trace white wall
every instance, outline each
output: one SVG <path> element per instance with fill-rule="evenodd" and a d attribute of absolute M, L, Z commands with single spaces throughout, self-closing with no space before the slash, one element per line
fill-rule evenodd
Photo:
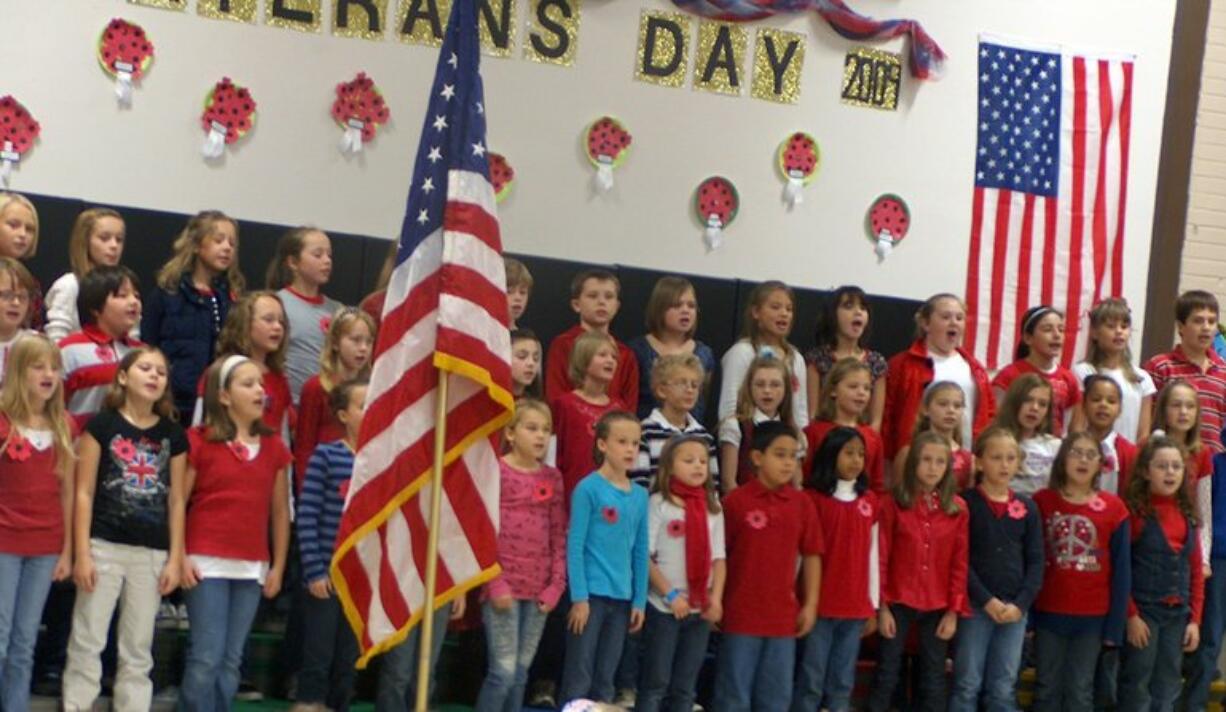
<path fill-rule="evenodd" d="M 976 37 L 982 31 L 1137 55 L 1125 284 L 1135 314 L 1142 314 L 1174 3 L 1154 0 L 855 0 L 853 7 L 870 15 L 900 14 L 920 19 L 949 55 L 944 80 L 924 84 L 905 75 L 901 107 L 894 113 L 845 106 L 838 101 L 843 55 L 852 44 L 838 37 L 816 16 L 771 23 L 808 34 L 801 102 L 792 106 L 651 85 L 632 80 L 639 12 L 644 8 L 672 8 L 665 0 L 588 0 L 583 6 L 576 66 L 566 69 L 519 60 L 527 3 L 520 0 L 514 59 L 483 58 L 492 148 L 507 155 L 518 173 L 516 190 L 501 211 L 507 249 L 545 256 L 620 263 L 730 277 L 779 278 L 804 286 L 825 287 L 854 280 L 873 292 L 915 298 L 964 287 L 975 135 Z M 183 212 L 214 206 L 241 217 L 392 237 L 397 231 L 435 51 L 390 40 L 378 43 L 336 37 L 320 35 L 199 18 L 192 8 L 183 13 L 140 7 L 118 0 L 0 0 L 5 37 L 0 44 L 0 92 L 18 95 L 43 123 L 42 139 L 14 176 L 14 189 Z M 346 160 L 335 150 L 338 133 L 328 114 L 333 86 L 360 70 L 370 72 L 389 99 L 394 121 L 359 160 Z M 156 43 L 158 56 L 130 111 L 117 110 L 110 83 L 93 60 L 94 38 L 112 15 L 141 22 Z M 198 117 L 204 92 L 224 74 L 249 87 L 259 103 L 258 127 L 217 167 L 201 160 Z M 592 197 L 579 139 L 586 123 L 605 112 L 621 116 L 635 134 L 634 150 L 610 196 Z M 712 172 L 731 176 L 741 190 L 742 210 L 721 251 L 706 255 L 690 203 L 696 183 Z M 820 140 L 824 164 L 803 205 L 790 215 L 781 204 L 773 151 L 789 131 L 808 130 Z M 904 195 L 913 210 L 913 231 L 886 264 L 878 267 L 862 226 L 866 208 L 875 195 L 889 191 Z"/>
<path fill-rule="evenodd" d="M 1189 188 L 1190 200 L 1181 267 L 1180 290 L 1203 289 L 1215 293 L 1219 300 L 1226 301 L 1226 5 L 1215 3 L 1210 5 L 1201 89 L 1198 105 L 1197 125 L 1192 160 L 1192 176 Z"/>

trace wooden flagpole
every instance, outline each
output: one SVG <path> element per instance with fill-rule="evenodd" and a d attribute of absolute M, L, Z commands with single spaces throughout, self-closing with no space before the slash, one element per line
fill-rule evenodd
<path fill-rule="evenodd" d="M 438 538 L 443 491 L 443 473 L 446 442 L 446 430 L 448 374 L 439 368 L 434 433 L 434 456 L 431 474 L 431 497 L 426 566 L 425 591 L 419 650 L 415 712 L 427 712 L 432 662 L 431 657 L 435 601 L 437 582 Z"/>

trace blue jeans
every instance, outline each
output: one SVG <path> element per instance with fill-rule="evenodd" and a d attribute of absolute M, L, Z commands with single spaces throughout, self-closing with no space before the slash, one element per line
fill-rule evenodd
<path fill-rule="evenodd" d="M 404 712 L 415 707 L 421 624 L 413 628 L 402 643 L 384 654 L 377 687 L 375 706 L 376 712 Z M 435 610 L 431 643 L 430 692 L 433 691 L 435 672 L 445 638 L 452 607 L 448 604 Z"/>
<path fill-rule="evenodd" d="M 791 708 L 793 712 L 812 712 L 821 708 L 833 712 L 843 712 L 851 708 L 851 695 L 854 687 L 856 663 L 865 620 L 820 618 L 802 644 L 801 660 L 797 670 Z"/>
<path fill-rule="evenodd" d="M 791 637 L 761 637 L 724 633 L 719 646 L 713 708 L 721 712 L 786 712 L 790 706 L 795 660 L 796 639 Z"/>
<path fill-rule="evenodd" d="M 1036 679 L 1032 712 L 1061 712 L 1065 710 L 1094 710 L 1095 674 L 1103 644 L 1100 634 L 1086 634 L 1075 636 L 1066 636 L 1044 628 L 1037 628 L 1035 636 Z"/>
<path fill-rule="evenodd" d="M 614 692 L 614 677 L 628 630 L 631 607 L 630 602 L 592 595 L 589 599 L 590 614 L 583 632 L 578 635 L 568 631 L 562 683 L 558 700 L 559 708 L 574 699 L 590 699 L 601 702 L 611 702 Z"/>
<path fill-rule="evenodd" d="M 1184 707 L 1190 712 L 1198 712 L 1207 709 L 1210 686 L 1215 672 L 1224 630 L 1226 626 L 1226 574 L 1226 558 L 1212 557 L 1211 562 L 1213 575 L 1205 580 L 1204 599 L 1200 644 L 1197 650 L 1190 656 L 1188 674 L 1184 690 Z"/>
<path fill-rule="evenodd" d="M 661 708 L 673 712 L 691 712 L 694 703 L 697 681 L 705 657 L 711 626 L 696 613 L 680 621 L 670 613 L 661 612 L 649 604 L 646 610 L 646 623 L 642 639 L 646 647 L 641 671 L 642 679 L 636 699 L 635 712 L 658 712 Z"/>
<path fill-rule="evenodd" d="M 489 667 L 475 704 L 475 712 L 517 712 L 522 707 L 527 676 L 543 632 L 547 614 L 542 612 L 535 600 L 514 600 L 509 610 L 496 610 L 488 600 L 481 609 L 488 649 Z"/>
<path fill-rule="evenodd" d="M 973 617 L 959 620 L 955 655 L 953 691 L 949 707 L 950 712 L 976 712 L 979 708 L 979 699 L 982 692 L 983 708 L 988 712 L 1015 712 L 1019 709 L 1016 701 L 1015 686 L 1019 671 L 1026 628 L 1026 617 L 1015 623 L 997 624 L 981 609 L 975 609 Z"/>
<path fill-rule="evenodd" d="M 1186 607 L 1152 609 L 1143 607 L 1140 614 L 1150 630 L 1148 645 L 1139 649 L 1126 642 L 1123 648 L 1123 661 L 1119 684 L 1119 712 L 1168 712 L 1173 709 L 1182 685 L 1182 653 L 1183 637 L 1188 621 L 1188 611 Z"/>
<path fill-rule="evenodd" d="M 0 553 L 0 710 L 28 710 L 34 650 L 43 609 L 52 581 L 55 565 L 58 559 L 56 555 L 27 557 Z"/>
<path fill-rule="evenodd" d="M 179 696 L 179 709 L 185 712 L 210 712 L 228 710 L 239 685 L 244 646 L 261 599 L 262 587 L 256 580 L 205 579 L 184 593 L 190 624 L 190 644 Z"/>

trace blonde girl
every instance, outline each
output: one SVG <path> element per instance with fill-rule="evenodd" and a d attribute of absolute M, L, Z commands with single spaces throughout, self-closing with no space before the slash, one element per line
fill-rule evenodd
<path fill-rule="evenodd" d="M 1213 452 L 1201 439 L 1201 413 L 1200 402 L 1196 392 L 1190 384 L 1182 379 L 1174 379 L 1165 385 L 1158 395 L 1154 410 L 1153 435 L 1164 434 L 1183 448 L 1185 456 L 1184 480 L 1192 495 L 1198 515 L 1201 551 L 1210 551 L 1212 539 L 1213 476 Z"/>
<path fill-rule="evenodd" d="M 97 266 L 118 266 L 122 257 L 126 234 L 124 219 L 117 211 L 109 208 L 94 207 L 84 210 L 77 216 L 70 234 L 68 248 L 71 270 L 53 282 L 46 295 L 47 319 L 44 332 L 56 342 L 81 328 L 76 302 L 79 289 L 79 280 Z"/>
<path fill-rule="evenodd" d="M 64 407 L 61 360 L 57 348 L 43 335 L 27 335 L 15 342 L 9 355 L 9 374 L 0 389 L 0 620 L 8 624 L 0 627 L 0 709 L 28 710 L 34 650 L 44 605 L 53 580 L 62 581 L 71 576 L 71 539 L 74 453 L 72 429 Z"/>
<path fill-rule="evenodd" d="M 353 379 L 365 379 L 369 377 L 371 362 L 377 331 L 374 320 L 358 308 L 346 307 L 336 312 L 328 326 L 319 363 L 319 373 L 307 380 L 303 388 L 294 436 L 295 472 L 296 486 L 300 488 L 311 454 L 317 445 L 339 439 L 344 436 L 344 427 L 337 419 L 330 404 L 330 393 L 337 384 Z"/>
<path fill-rule="evenodd" d="M 718 433 L 722 489 L 725 494 L 756 477 L 750 456 L 754 426 L 762 422 L 779 420 L 795 430 L 794 413 L 792 406 L 792 392 L 789 387 L 790 371 L 784 361 L 769 355 L 755 358 L 749 365 L 738 391 L 736 412 L 721 421 Z"/>
<path fill-rule="evenodd" d="M 1115 424 L 1115 431 L 1136 444 L 1149 434 L 1156 387 L 1150 374 L 1134 365 L 1129 344 L 1131 336 L 1131 311 L 1123 299 L 1109 298 L 1101 301 L 1090 311 L 1090 332 L 1085 360 L 1073 366 L 1072 371 L 1079 383 L 1084 383 L 1086 377 L 1095 373 L 1108 376 L 1119 385 L 1123 393 L 1120 416 Z M 1078 420 L 1080 414 L 1074 410 L 1074 417 L 1070 424 L 1071 429 L 1081 429 L 1085 425 Z"/>
<path fill-rule="evenodd" d="M 864 361 L 851 356 L 840 360 L 828 369 L 820 393 L 821 401 L 814 420 L 804 429 L 808 453 L 816 453 L 829 432 L 836 427 L 851 427 L 859 430 L 865 449 L 865 471 L 872 491 L 883 494 L 886 490 L 883 446 L 879 433 L 867 424 L 874 390 L 871 365 Z M 812 469 L 812 460 L 807 460 L 803 471 L 807 475 Z"/>
<path fill-rule="evenodd" d="M 1031 496 L 1047 487 L 1061 443 L 1060 439 L 1052 435 L 1052 413 L 1051 409 L 1052 389 L 1050 383 L 1037 374 L 1024 374 L 1012 382 L 1006 392 L 994 423 L 1008 430 L 1018 442 L 1022 454 L 1019 471 L 1009 484 L 1014 492 Z"/>
<path fill-rule="evenodd" d="M 276 292 L 284 307 L 289 327 L 286 369 L 294 404 L 298 403 L 302 388 L 308 378 L 317 372 L 328 320 L 342 305 L 324 295 L 322 291 L 329 281 L 332 269 L 332 247 L 328 235 L 321 230 L 305 226 L 291 229 L 282 235 L 277 244 L 275 255 L 267 270 L 266 287 Z"/>
<path fill-rule="evenodd" d="M 919 412 L 911 434 L 912 438 L 921 433 L 934 432 L 945 438 L 951 450 L 951 466 L 959 491 L 971 485 L 974 466 L 972 452 L 969 447 L 963 447 L 961 423 L 966 407 L 966 398 L 960 386 L 953 382 L 945 381 L 931 384 L 924 392 Z M 910 448 L 907 444 L 898 450 L 893 463 L 894 482 L 900 481 Z"/>
<path fill-rule="evenodd" d="M 36 208 L 30 200 L 24 196 L 16 193 L 0 192 L 0 256 L 16 260 L 25 261 L 35 256 L 40 235 L 39 218 Z M 41 329 L 44 322 L 44 305 L 41 285 L 36 280 L 30 306 L 30 320 L 32 328 Z"/>
<path fill-rule="evenodd" d="M 804 356 L 788 340 L 794 321 L 795 297 L 792 289 L 782 282 L 771 280 L 758 285 L 751 293 L 746 307 L 744 336 L 725 353 L 721 361 L 722 379 L 718 410 L 718 417 L 722 420 L 732 415 L 737 409 L 740 390 L 750 366 L 757 357 L 770 355 L 782 361 L 788 369 L 789 377 L 786 385 L 791 396 L 792 424 L 799 430 L 808 424 L 809 414 Z"/>
<path fill-rule="evenodd" d="M 167 356 L 171 366 L 170 392 L 180 415 L 186 419 L 196 399 L 197 387 L 203 373 L 216 354 L 219 337 L 231 309 L 245 288 L 245 280 L 239 268 L 238 224 L 220 211 L 206 210 L 192 217 L 173 243 L 173 256 L 160 269 L 157 276 L 157 287 L 150 292 L 143 308 L 141 332 L 144 342 L 160 347 Z"/>
<path fill-rule="evenodd" d="M 120 362 L 101 411 L 90 420 L 79 441 L 74 518 L 74 578 L 77 588 L 63 689 L 64 709 L 91 710 L 100 690 L 102 671 L 101 658 L 116 605 L 120 608 L 118 671 L 114 684 L 113 705 L 118 710 L 148 710 L 152 703 L 152 647 L 159 602 L 178 587 L 183 560 L 184 511 L 182 505 L 188 442 L 168 392 L 168 362 L 158 348 L 142 345 L 127 353 Z"/>

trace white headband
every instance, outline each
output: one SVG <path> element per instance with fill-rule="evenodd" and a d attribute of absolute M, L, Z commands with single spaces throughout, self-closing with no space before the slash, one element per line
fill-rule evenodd
<path fill-rule="evenodd" d="M 227 380 L 235 368 L 245 362 L 251 361 L 248 357 L 241 355 L 231 355 L 224 360 L 220 368 L 219 388 L 224 389 Z"/>

